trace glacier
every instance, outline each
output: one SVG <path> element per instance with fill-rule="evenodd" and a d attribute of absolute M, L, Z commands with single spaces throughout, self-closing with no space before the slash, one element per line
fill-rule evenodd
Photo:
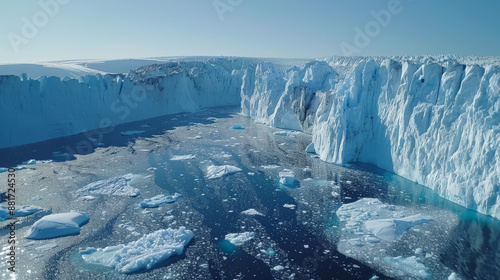
<path fill-rule="evenodd" d="M 18 73 L 0 76 L 0 118 L 6 126 L 0 137 L 0 149 L 81 133 L 104 132 L 115 125 L 181 112 L 193 112 L 205 107 L 234 105 L 241 106 L 241 114 L 262 123 L 280 128 L 312 134 L 312 145 L 308 152 L 314 151 L 322 160 L 337 164 L 360 162 L 372 164 L 430 188 L 443 198 L 500 220 L 500 61 L 494 58 L 446 56 L 421 56 L 417 57 L 336 57 L 306 60 L 290 60 L 218 57 L 206 58 L 180 58 L 163 60 L 140 61 L 134 64 L 140 68 L 117 71 L 120 62 L 91 71 L 87 69 L 79 70 L 81 74 L 33 77 Z"/>

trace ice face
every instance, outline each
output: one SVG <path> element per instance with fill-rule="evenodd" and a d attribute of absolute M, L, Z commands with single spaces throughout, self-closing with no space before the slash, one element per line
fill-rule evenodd
<path fill-rule="evenodd" d="M 112 178 L 91 183 L 78 190 L 79 193 L 104 194 L 102 195 L 128 196 L 133 197 L 140 195 L 140 191 L 136 188 L 132 187 L 130 183 L 135 179 L 139 178 L 141 176 L 129 173 L 125 175 Z"/>
<path fill-rule="evenodd" d="M 173 255 L 180 255 L 184 251 L 184 247 L 190 242 L 193 237 L 193 232 L 182 227 L 177 230 L 171 229 L 162 229 L 146 235 L 135 241 L 129 243 L 106 247 L 107 248 L 88 248 L 79 252 L 86 263 L 115 268 L 119 273 L 131 273 L 142 270 L 149 270 L 160 264 Z"/>
<path fill-rule="evenodd" d="M 255 237 L 255 233 L 253 232 L 244 232 L 242 233 L 231 233 L 226 235 L 225 238 L 227 240 L 231 243 L 236 246 L 241 246 L 247 242 L 251 240 Z"/>
<path fill-rule="evenodd" d="M 242 171 L 243 170 L 239 168 L 234 166 L 229 165 L 225 165 L 219 166 L 212 165 L 207 167 L 206 175 L 207 179 L 214 179 L 223 177 L 232 174 L 237 173 Z"/>
<path fill-rule="evenodd" d="M 279 172 L 280 183 L 284 185 L 288 185 L 289 186 L 294 184 L 295 180 L 294 174 L 292 170 L 286 169 L 282 170 L 284 171 Z"/>
<path fill-rule="evenodd" d="M 25 233 L 24 237 L 30 239 L 48 239 L 66 236 L 80 234 L 80 227 L 89 221 L 89 217 L 87 213 L 79 212 L 71 212 L 67 213 L 54 214 L 45 216 L 41 219 L 34 223 L 29 230 Z"/>
<path fill-rule="evenodd" d="M 161 204 L 166 203 L 171 203 L 177 201 L 180 197 L 181 199 L 182 195 L 178 193 L 173 194 L 175 195 L 170 196 L 161 194 L 149 199 L 145 199 L 144 201 L 139 204 L 143 208 L 154 208 L 159 207 Z"/>

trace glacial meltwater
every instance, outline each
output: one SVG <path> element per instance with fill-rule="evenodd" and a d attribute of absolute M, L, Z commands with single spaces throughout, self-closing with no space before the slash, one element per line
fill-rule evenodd
<path fill-rule="evenodd" d="M 315 154 L 306 152 L 312 136 L 299 132 L 285 131 L 259 124 L 237 114 L 239 107 L 207 108 L 197 113 L 172 115 L 25 146 L 0 150 L 0 167 L 16 166 L 16 206 L 39 206 L 35 213 L 19 212 L 16 228 L 16 261 L 17 279 L 367 279 L 500 279 L 500 221 L 474 212 L 440 198 L 429 189 L 380 169 L 364 164 L 338 166 L 321 161 Z M 51 222 L 36 222 L 49 214 L 67 213 L 66 221 L 73 210 L 89 216 L 88 224 L 65 221 L 63 236 L 43 239 L 44 234 L 62 233 Z M 9 220 L 0 221 L 2 247 L 0 268 L 5 278 L 9 249 Z M 0 182 L 7 182 L 7 172 L 2 172 Z M 2 195 L 2 205 L 7 207 L 6 198 Z M 57 223 L 60 216 L 51 216 Z"/>

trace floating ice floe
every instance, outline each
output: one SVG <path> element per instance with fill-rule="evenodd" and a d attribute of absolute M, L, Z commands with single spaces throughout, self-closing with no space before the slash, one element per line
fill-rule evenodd
<path fill-rule="evenodd" d="M 178 193 L 174 193 L 176 194 L 169 196 L 161 194 L 149 199 L 145 199 L 144 201 L 139 204 L 143 208 L 154 208 L 159 207 L 160 204 L 167 203 L 172 203 L 176 201 L 180 198 L 182 197 L 182 195 Z"/>
<path fill-rule="evenodd" d="M 126 196 L 134 197 L 139 195 L 140 191 L 136 188 L 133 187 L 129 184 L 135 179 L 141 177 L 140 175 L 130 174 L 130 173 L 125 175 L 112 178 L 91 183 L 78 190 L 78 192 L 83 193 L 101 194 L 105 195 Z"/>
<path fill-rule="evenodd" d="M 245 127 L 241 125 L 237 124 L 238 125 L 234 125 L 230 128 L 232 129 L 241 130 L 245 129 Z"/>
<path fill-rule="evenodd" d="M 189 154 L 187 155 L 178 155 L 171 157 L 171 160 L 174 161 L 186 160 L 195 159 L 196 157 L 195 155 Z"/>
<path fill-rule="evenodd" d="M 242 211 L 241 214 L 253 216 L 258 215 L 263 216 L 265 215 L 261 213 L 254 209 L 247 209 L 249 210 Z"/>
<path fill-rule="evenodd" d="M 128 136 L 137 134 L 141 134 L 145 132 L 146 131 L 124 131 L 126 132 L 121 132 L 121 135 L 124 136 Z"/>
<path fill-rule="evenodd" d="M 315 148 L 314 147 L 314 143 L 311 143 L 306 147 L 305 152 L 307 153 L 311 153 L 315 154 L 316 152 Z"/>
<path fill-rule="evenodd" d="M 207 179 L 211 179 L 220 178 L 224 176 L 240 172 L 243 170 L 239 168 L 234 166 L 229 165 L 225 165 L 219 166 L 212 165 L 207 168 L 207 170 L 206 175 Z"/>
<path fill-rule="evenodd" d="M 87 213 L 81 212 L 71 212 L 67 213 L 54 214 L 45 216 L 33 224 L 29 230 L 25 233 L 24 237 L 30 239 L 48 239 L 72 235 L 76 235 L 80 233 L 80 227 L 87 223 L 89 221 L 89 217 Z"/>
<path fill-rule="evenodd" d="M 370 220 L 365 222 L 365 226 L 367 230 L 377 237 L 383 240 L 392 242 L 396 240 L 409 229 L 415 226 L 433 221 L 433 219 L 419 215 L 415 215 L 408 217 L 404 218 L 388 219 L 382 219 Z"/>
<path fill-rule="evenodd" d="M 14 217 L 22 217 L 30 215 L 39 211 L 43 210 L 42 208 L 35 206 L 25 206 L 17 207 L 14 211 L 14 216 L 11 216 L 9 211 L 7 207 L 0 206 L 0 221 L 1 221 Z"/>
<path fill-rule="evenodd" d="M 135 241 L 125 244 L 120 244 L 115 246 L 111 246 L 103 248 L 88 248 L 79 252 L 84 261 L 90 264 L 99 265 L 113 268 L 121 273 L 131 273 L 143 270 L 149 270 L 157 266 L 172 256 L 182 254 L 186 245 L 190 242 L 193 237 L 193 232 L 182 227 L 177 230 L 171 229 L 162 229 L 146 235 Z"/>
<path fill-rule="evenodd" d="M 227 240 L 231 243 L 236 246 L 241 246 L 245 243 L 251 240 L 255 237 L 255 233 L 253 232 L 244 232 L 242 233 L 231 233 L 226 235 L 225 238 Z"/>
<path fill-rule="evenodd" d="M 284 208 L 293 209 L 291 210 L 295 209 L 296 205 L 292 204 L 284 204 L 283 206 Z"/>
<path fill-rule="evenodd" d="M 293 170 L 285 169 L 281 172 L 279 172 L 280 182 L 281 184 L 286 185 L 293 185 L 295 181 Z"/>
<path fill-rule="evenodd" d="M 435 259 L 423 257 L 425 251 L 435 255 L 440 255 L 452 238 L 450 234 L 458 223 L 458 217 L 449 211 L 418 206 L 403 206 L 386 204 L 375 198 L 364 198 L 354 202 L 343 205 L 335 212 L 340 221 L 341 235 L 337 242 L 337 249 L 340 253 L 357 260 L 391 277 L 403 279 L 428 279 L 432 278 L 445 279 L 452 271 L 444 264 Z"/>

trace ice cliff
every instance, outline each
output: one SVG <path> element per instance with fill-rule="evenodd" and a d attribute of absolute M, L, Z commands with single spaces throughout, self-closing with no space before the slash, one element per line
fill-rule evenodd
<path fill-rule="evenodd" d="M 278 127 L 302 131 L 312 134 L 314 148 L 322 160 L 334 163 L 363 162 L 375 165 L 431 188 L 441 196 L 463 206 L 500 219 L 500 62 L 495 60 L 449 57 L 383 58 L 336 57 L 298 63 L 294 66 L 278 60 L 218 58 L 169 62 L 146 66 L 126 74 L 98 74 L 71 78 L 49 77 L 30 78 L 26 75 L 0 76 L 0 119 L 4 125 L 0 138 L 0 148 L 11 147 L 78 133 L 107 126 L 179 112 L 194 111 L 204 107 L 241 104 L 241 113 L 257 121 Z"/>
<path fill-rule="evenodd" d="M 301 67 L 296 67 L 280 73 L 270 65 L 259 64 L 253 73 L 249 70 L 244 71 L 242 92 L 242 113 L 264 123 L 279 127 L 305 131 L 312 134 L 314 147 L 322 160 L 338 164 L 353 162 L 363 162 L 372 164 L 431 188 L 441 196 L 455 203 L 500 219 L 500 66 L 464 64 L 454 59 L 401 59 L 339 58 L 311 62 Z"/>

